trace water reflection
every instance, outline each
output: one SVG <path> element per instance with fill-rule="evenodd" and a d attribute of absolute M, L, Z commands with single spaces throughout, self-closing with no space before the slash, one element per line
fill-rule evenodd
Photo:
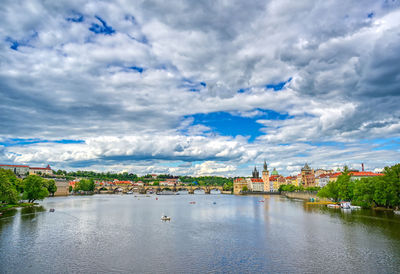
<path fill-rule="evenodd" d="M 359 211 L 349 212 L 329 209 L 323 206 L 307 206 L 301 201 L 290 200 L 279 196 L 194 195 L 123 195 L 97 195 L 89 197 L 71 197 L 46 199 L 40 207 L 12 210 L 0 219 L 0 249 L 8 251 L 0 253 L 0 265 L 6 272 L 29 273 L 97 272 L 138 273 L 150 273 L 169 272 L 173 273 L 212 272 L 321 272 L 329 268 L 331 272 L 395 272 L 400 266 L 400 219 L 387 212 Z M 164 214 L 171 216 L 171 222 L 161 222 L 160 217 Z M 49 208 L 56 208 L 54 213 L 48 212 Z"/>

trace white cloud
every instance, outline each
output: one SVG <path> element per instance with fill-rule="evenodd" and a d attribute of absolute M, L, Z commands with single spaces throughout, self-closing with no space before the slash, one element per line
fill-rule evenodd
<path fill-rule="evenodd" d="M 183 173 L 214 172 L 221 174 L 226 166 L 235 168 L 226 170 L 226 174 L 242 174 L 246 172 L 244 165 L 262 162 L 264 158 L 284 172 L 291 172 L 307 160 L 317 166 L 326 166 L 348 162 L 370 161 L 371 168 L 394 163 L 399 157 L 398 142 L 391 148 L 382 150 L 376 139 L 389 141 L 398 137 L 400 132 L 399 66 L 400 58 L 399 35 L 400 13 L 398 1 L 381 3 L 376 1 L 351 2 L 277 1 L 244 3 L 240 1 L 209 3 L 205 1 L 132 2 L 128 1 L 78 1 L 46 2 L 33 1 L 23 5 L 14 1 L 5 1 L 0 9 L 3 20 L 0 24 L 0 97 L 0 143 L 14 138 L 69 139 L 85 140 L 84 144 L 45 144 L 6 146 L 0 147 L 0 160 L 5 161 L 65 164 L 71 168 L 136 169 L 140 172 L 150 169 Z M 261 135 L 253 143 L 242 137 L 221 137 L 209 125 L 195 124 L 191 114 L 225 112 L 256 119 L 263 126 Z M 101 24 L 94 16 L 101 16 L 116 32 L 112 35 L 95 34 L 89 30 L 92 23 Z M 203 161 L 196 170 L 164 165 L 172 161 Z M 268 84 L 276 84 L 291 79 L 281 91 L 264 88 Z M 271 119 L 265 110 L 286 114 L 288 119 Z M 83 15 L 83 22 L 70 22 L 66 18 Z M 129 67 L 139 67 L 144 69 L 141 73 Z M 11 49 L 14 42 L 19 44 L 17 50 Z M 366 17 L 373 11 L 373 18 Z M 243 137 L 249 134 L 243 129 Z"/>

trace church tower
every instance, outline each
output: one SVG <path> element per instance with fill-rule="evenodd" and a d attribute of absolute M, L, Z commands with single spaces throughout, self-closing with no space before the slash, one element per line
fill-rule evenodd
<path fill-rule="evenodd" d="M 262 174 L 262 178 L 264 185 L 264 192 L 268 192 L 270 191 L 269 174 L 268 167 L 266 163 L 266 161 L 264 161 L 264 164 Z"/>
<path fill-rule="evenodd" d="M 258 179 L 259 177 L 259 173 L 257 169 L 256 168 L 255 166 L 253 173 L 252 171 L 252 177 Z"/>

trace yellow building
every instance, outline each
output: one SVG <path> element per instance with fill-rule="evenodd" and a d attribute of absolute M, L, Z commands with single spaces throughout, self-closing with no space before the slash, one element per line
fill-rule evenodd
<path fill-rule="evenodd" d="M 248 188 L 248 182 L 243 178 L 236 178 L 238 179 L 234 179 L 233 186 L 233 193 L 236 194 L 241 194 L 242 191 L 244 187 Z"/>

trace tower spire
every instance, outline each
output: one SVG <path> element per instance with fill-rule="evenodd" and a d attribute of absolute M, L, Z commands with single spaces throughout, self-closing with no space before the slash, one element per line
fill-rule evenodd
<path fill-rule="evenodd" d="M 263 165 L 264 171 L 266 171 L 268 170 L 268 167 L 266 162 L 264 159 L 264 167 Z"/>

